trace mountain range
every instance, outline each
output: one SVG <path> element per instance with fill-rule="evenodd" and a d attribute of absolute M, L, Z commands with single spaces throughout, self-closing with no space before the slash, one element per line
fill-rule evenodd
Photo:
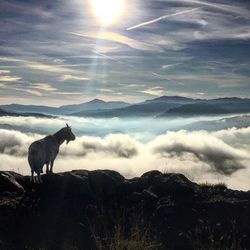
<path fill-rule="evenodd" d="M 234 97 L 229 97 L 213 99 L 196 99 L 179 96 L 162 96 L 157 98 L 134 104 L 126 103 L 128 102 L 111 101 L 107 102 L 99 99 L 95 99 L 88 102 L 70 105 L 64 105 L 59 107 L 15 104 L 1 105 L 0 108 L 4 112 L 11 112 L 28 113 L 26 112 L 39 113 L 53 115 L 65 115 L 93 117 L 107 118 L 116 117 L 136 117 L 140 116 L 147 117 L 156 117 L 179 116 L 208 115 L 231 114 L 247 113 L 250 112 L 250 99 Z"/>
<path fill-rule="evenodd" d="M 102 100 L 96 99 L 95 99 L 88 102 L 79 104 L 65 105 L 58 107 L 47 106 L 37 105 L 27 105 L 17 104 L 1 105 L 0 108 L 6 111 L 17 112 L 34 112 L 47 114 L 60 115 L 69 115 L 73 113 L 84 111 L 101 110 L 110 109 L 114 109 L 128 106 L 130 105 L 129 103 L 113 101 L 109 102 L 106 102 Z"/>

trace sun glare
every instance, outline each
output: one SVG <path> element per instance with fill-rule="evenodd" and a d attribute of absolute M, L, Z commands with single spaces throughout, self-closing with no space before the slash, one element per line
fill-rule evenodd
<path fill-rule="evenodd" d="M 100 20 L 103 25 L 109 25 L 117 20 L 122 13 L 124 5 L 124 0 L 91 0 L 92 9 L 95 16 L 97 16 Z"/>

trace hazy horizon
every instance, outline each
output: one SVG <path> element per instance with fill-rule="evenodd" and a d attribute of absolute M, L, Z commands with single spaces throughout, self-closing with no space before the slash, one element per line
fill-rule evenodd
<path fill-rule="evenodd" d="M 203 98 L 197 98 L 185 96 L 171 95 L 163 95 L 161 96 L 153 97 L 141 100 L 142 101 L 127 102 L 126 99 L 122 100 L 110 99 L 108 100 L 97 98 L 88 99 L 85 101 L 75 103 L 75 102 L 57 105 L 41 104 L 37 103 L 37 104 L 33 102 L 29 103 L 25 103 L 21 102 L 20 103 L 16 102 L 0 103 L 0 105 L 9 105 L 13 104 L 24 105 L 28 105 L 43 106 L 56 107 L 60 107 L 66 105 L 76 105 L 90 102 L 96 100 L 98 100 L 106 102 L 125 102 L 129 104 L 134 105 L 132 104 L 142 103 L 146 101 L 161 97 L 185 97 L 190 98 L 196 100 L 194 99 L 208 100 L 224 98 L 235 98 L 246 99 L 250 99 L 250 97 L 248 98 L 237 96 L 227 96 L 227 95 L 219 97 Z"/>

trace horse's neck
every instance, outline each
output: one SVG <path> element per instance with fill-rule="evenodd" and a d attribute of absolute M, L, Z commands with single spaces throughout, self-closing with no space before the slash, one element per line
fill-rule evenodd
<path fill-rule="evenodd" d="M 60 130 L 53 135 L 57 141 L 59 146 L 65 141 L 65 139 L 61 130 Z"/>

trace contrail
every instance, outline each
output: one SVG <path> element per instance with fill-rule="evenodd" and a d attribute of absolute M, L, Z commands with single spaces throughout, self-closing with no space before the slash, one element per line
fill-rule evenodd
<path fill-rule="evenodd" d="M 200 7 L 198 7 L 196 8 L 190 9 L 181 11 L 174 13 L 162 16 L 158 18 L 148 21 L 144 22 L 134 26 L 127 28 L 127 30 L 130 30 L 138 28 L 144 26 L 154 23 L 167 18 L 170 17 L 171 17 L 184 14 L 192 12 L 198 9 L 200 9 Z"/>
<path fill-rule="evenodd" d="M 108 59 L 111 60 L 121 63 L 124 63 L 122 61 L 115 59 L 115 58 L 102 53 L 96 50 L 92 51 L 96 54 Z"/>

